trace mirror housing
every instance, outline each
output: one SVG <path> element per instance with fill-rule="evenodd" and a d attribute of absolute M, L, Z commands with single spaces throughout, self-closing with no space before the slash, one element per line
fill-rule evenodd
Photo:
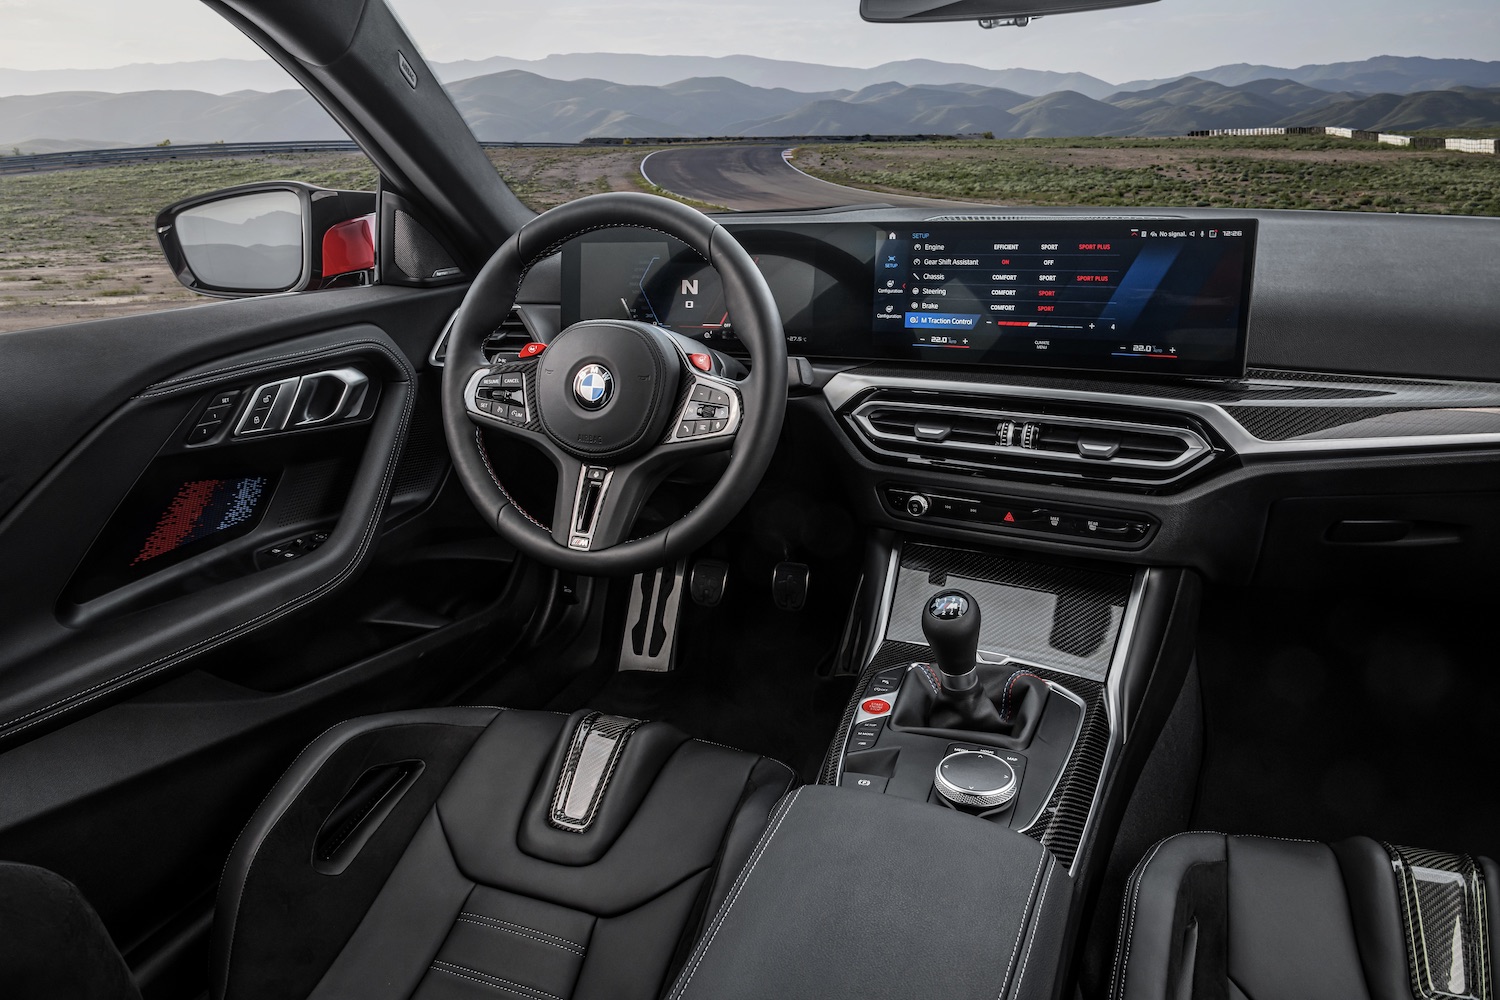
<path fill-rule="evenodd" d="M 1031 19 L 1046 16 L 1090 11 L 1153 3 L 1158 0 L 861 0 L 860 13 L 863 20 L 880 23 L 927 22 L 972 20 L 983 22 L 986 27 L 1008 24 L 1023 26 Z"/>
<path fill-rule="evenodd" d="M 373 282 L 375 263 L 375 193 L 338 191 L 292 181 L 276 181 L 242 185 L 179 201 L 158 214 L 154 228 L 171 269 L 184 286 L 205 295 L 232 298 Z"/>

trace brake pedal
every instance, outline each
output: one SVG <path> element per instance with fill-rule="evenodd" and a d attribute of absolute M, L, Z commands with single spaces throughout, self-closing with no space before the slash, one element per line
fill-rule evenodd
<path fill-rule="evenodd" d="M 719 560 L 701 559 L 694 566 L 689 578 L 688 588 L 691 599 L 697 604 L 704 607 L 717 607 L 721 602 L 725 593 L 729 568 L 728 564 Z"/>
<path fill-rule="evenodd" d="M 675 566 L 659 568 L 633 578 L 619 665 L 619 670 L 638 670 L 654 672 L 668 672 L 673 667 L 686 561 L 679 561 Z"/>
<path fill-rule="evenodd" d="M 778 609 L 785 611 L 801 611 L 805 605 L 809 589 L 810 569 L 804 564 L 789 562 L 782 562 L 777 564 L 773 571 L 772 590 L 773 601 Z"/>

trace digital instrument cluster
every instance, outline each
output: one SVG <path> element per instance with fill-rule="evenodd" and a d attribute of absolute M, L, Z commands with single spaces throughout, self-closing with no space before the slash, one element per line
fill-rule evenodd
<path fill-rule="evenodd" d="M 1233 378 L 1243 376 L 1256 240 L 1255 220 L 1057 220 L 867 223 L 732 224 L 728 227 L 761 267 L 780 309 L 790 352 L 816 358 L 898 360 L 1172 374 Z M 580 238 L 563 251 L 564 324 L 592 318 L 624 318 L 653 323 L 733 354 L 739 347 L 717 275 L 696 253 L 669 237 L 617 229 Z"/>

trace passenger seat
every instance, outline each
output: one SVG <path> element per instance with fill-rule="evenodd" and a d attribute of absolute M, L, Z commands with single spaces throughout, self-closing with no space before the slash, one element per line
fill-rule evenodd
<path fill-rule="evenodd" d="M 1148 853 L 1127 883 L 1111 991 L 1112 1000 L 1423 1000 L 1430 998 L 1494 998 L 1494 956 L 1500 949 L 1500 871 L 1490 859 L 1394 847 L 1360 836 L 1333 844 L 1190 832 L 1167 839 Z"/>

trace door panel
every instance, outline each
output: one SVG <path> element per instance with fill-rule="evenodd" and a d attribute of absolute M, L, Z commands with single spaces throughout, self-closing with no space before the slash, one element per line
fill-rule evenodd
<path fill-rule="evenodd" d="M 23 739 L 28 731 L 159 676 L 247 631 L 266 625 L 337 588 L 361 568 L 375 539 L 415 401 L 414 371 L 396 344 L 375 326 L 358 324 L 229 358 L 143 389 L 86 436 L 0 524 L 0 564 L 31 567 L 29 572 L 0 578 L 0 599 L 11 611 L 0 654 L 0 741 Z M 236 429 L 251 419 L 257 387 L 337 368 L 362 372 L 371 385 L 364 414 L 341 426 L 275 433 Z M 282 541 L 279 525 L 316 477 L 307 468 L 339 459 L 341 450 L 359 457 L 346 465 L 341 507 L 319 548 L 280 565 L 256 558 Z M 238 394 L 220 444 L 185 445 L 204 407 L 228 392 Z M 173 565 L 164 565 L 178 550 L 207 549 Z M 224 526 L 252 528 L 237 539 Z"/>
<path fill-rule="evenodd" d="M 214 885 L 235 835 L 283 768 L 323 728 L 359 714 L 447 702 L 503 664 L 510 646 L 527 638 L 552 577 L 517 561 L 452 480 L 437 408 L 438 373 L 425 360 L 463 290 L 374 287 L 223 302 L 177 312 L 0 335 L 0 644 L 0 858 L 49 866 L 80 884 L 155 996 L 195 995 Z M 361 393 L 344 404 L 339 382 L 312 382 L 284 432 L 238 433 L 260 386 L 333 371 L 358 373 Z M 194 433 L 207 413 L 219 422 L 210 434 Z M 222 413 L 220 396 L 239 393 Z"/>

